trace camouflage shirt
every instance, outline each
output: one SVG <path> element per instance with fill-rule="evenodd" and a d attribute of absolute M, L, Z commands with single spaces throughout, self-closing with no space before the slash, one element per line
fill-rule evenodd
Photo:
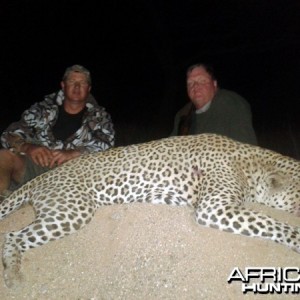
<path fill-rule="evenodd" d="M 24 142 L 45 146 L 51 149 L 65 149 L 63 150 L 75 149 L 84 152 L 93 152 L 106 150 L 114 145 L 114 130 L 111 118 L 104 108 L 98 105 L 93 96 L 89 95 L 86 105 L 86 110 L 83 116 L 82 125 L 77 131 L 64 141 L 58 140 L 53 136 L 52 128 L 58 117 L 59 107 L 63 104 L 64 98 L 64 94 L 61 89 L 59 92 L 45 96 L 44 101 L 34 104 L 27 110 L 23 113 L 20 120 L 11 124 L 3 133 L 1 137 L 1 143 L 4 148 L 11 148 L 18 149 L 18 146 Z"/>

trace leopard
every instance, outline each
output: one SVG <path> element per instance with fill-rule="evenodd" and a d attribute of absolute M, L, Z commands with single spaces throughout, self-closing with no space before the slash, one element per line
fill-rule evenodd
<path fill-rule="evenodd" d="M 300 231 L 298 226 L 293 226 L 279 221 L 246 205 L 247 202 L 256 202 L 300 216 L 300 161 L 263 147 L 242 143 L 221 135 L 205 133 L 207 134 L 168 137 L 129 145 L 114 147 L 102 152 L 84 154 L 57 167 L 31 180 L 4 199 L 0 205 L 0 219 L 4 218 L 25 204 L 30 204 L 35 210 L 35 220 L 20 230 L 6 233 L 3 248 L 2 258 L 4 269 L 4 281 L 8 288 L 17 286 L 22 282 L 21 261 L 24 253 L 28 250 L 62 238 L 78 231 L 91 221 L 96 211 L 102 206 L 118 204 L 145 203 L 187 206 L 191 208 L 196 222 L 201 225 L 237 234 L 271 240 L 286 246 L 300 254 Z"/>

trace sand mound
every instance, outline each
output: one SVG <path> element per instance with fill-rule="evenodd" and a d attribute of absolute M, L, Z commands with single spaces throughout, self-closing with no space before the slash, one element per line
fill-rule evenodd
<path fill-rule="evenodd" d="M 25 279 L 21 287 L 11 291 L 5 287 L 2 276 L 0 276 L 0 299 L 134 299 L 249 299 L 289 299 L 294 295 L 255 295 L 251 293 L 243 295 L 240 282 L 227 283 L 227 278 L 235 266 L 243 270 L 251 266 L 261 267 L 265 266 L 276 267 L 300 266 L 300 255 L 283 246 L 270 241 L 235 235 L 196 225 L 189 208 L 142 204 L 105 207 L 99 210 L 91 223 L 79 232 L 63 239 L 26 252 L 23 258 L 22 269 Z M 32 208 L 27 206 L 0 222 L 0 232 L 2 233 L 18 229 L 28 224 L 33 218 Z M 283 212 L 279 212 L 257 206 L 256 209 L 267 211 L 277 218 L 295 225 L 300 225 L 300 219 Z M 3 245 L 3 233 L 0 241 Z M 0 266 L 0 272 L 4 271 Z"/>

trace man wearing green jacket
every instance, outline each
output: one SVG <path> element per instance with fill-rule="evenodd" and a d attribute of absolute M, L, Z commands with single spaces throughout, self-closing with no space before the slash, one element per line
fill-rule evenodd
<path fill-rule="evenodd" d="M 234 92 L 219 88 L 212 69 L 209 65 L 203 64 L 197 64 L 188 68 L 187 73 L 187 91 L 190 101 L 175 115 L 174 127 L 171 135 L 184 135 L 189 134 L 212 133 L 224 135 L 241 142 L 257 145 L 257 141 L 254 129 L 252 125 L 252 115 L 249 103 L 241 96 Z"/>

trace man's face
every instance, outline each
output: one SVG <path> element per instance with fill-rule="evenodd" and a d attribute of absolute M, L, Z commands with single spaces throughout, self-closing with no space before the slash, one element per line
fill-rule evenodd
<path fill-rule="evenodd" d="M 80 103 L 81 102 L 85 102 L 89 94 L 91 87 L 88 82 L 85 74 L 77 72 L 71 72 L 66 80 L 61 82 L 61 86 L 63 91 L 64 91 L 65 97 L 66 100 Z"/>
<path fill-rule="evenodd" d="M 197 109 L 199 109 L 212 100 L 216 93 L 217 89 L 217 81 L 212 79 L 210 75 L 206 71 L 203 67 L 195 67 L 187 76 L 187 92 L 190 99 Z"/>

